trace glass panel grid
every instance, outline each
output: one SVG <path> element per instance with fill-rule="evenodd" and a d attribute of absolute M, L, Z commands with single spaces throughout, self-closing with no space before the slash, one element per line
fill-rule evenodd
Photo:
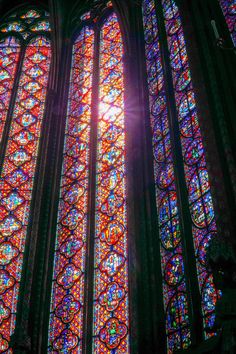
<path fill-rule="evenodd" d="M 185 275 L 178 206 L 174 173 L 173 157 L 171 144 L 166 95 L 165 84 L 158 32 L 158 27 L 154 1 L 146 0 L 143 3 L 143 17 L 146 57 L 148 87 L 149 93 L 149 102 L 152 131 L 153 154 L 154 158 L 154 169 L 156 192 L 156 201 L 158 212 L 160 243 L 161 261 L 163 280 L 164 307 L 166 318 L 166 327 L 168 351 L 170 353 L 177 349 L 186 348 L 191 344 L 190 335 L 189 313 L 186 288 Z"/>
<path fill-rule="evenodd" d="M 179 12 L 174 0 L 162 0 L 163 9 L 171 64 L 177 111 L 180 130 L 180 136 L 184 163 L 185 177 L 188 189 L 188 193 L 189 205 L 192 218 L 192 228 L 194 243 L 199 286 L 202 300 L 202 311 L 204 322 L 204 326 L 209 328 L 213 326 L 215 315 L 214 311 L 216 302 L 219 295 L 214 286 L 212 274 L 207 271 L 206 262 L 206 252 L 209 242 L 216 234 L 216 227 L 212 199 L 208 174 L 206 166 L 205 154 L 198 119 L 196 105 L 192 83 L 189 65 L 182 26 Z M 213 335 L 205 332 L 206 337 Z"/>
<path fill-rule="evenodd" d="M 10 335 L 13 333 L 15 327 L 16 311 L 21 275 L 23 256 L 28 223 L 36 163 L 46 96 L 51 54 L 50 41 L 42 37 L 37 37 L 30 42 L 26 49 L 14 110 L 6 151 L 2 172 L 0 178 L 0 197 L 1 201 L 0 212 L 0 291 L 1 298 L 0 303 L 0 349 L 2 353 L 7 350 L 9 346 Z"/>
<path fill-rule="evenodd" d="M 100 73 L 99 96 L 98 137 L 97 160 L 96 205 L 95 257 L 94 311 L 93 328 L 94 334 L 93 353 L 129 353 L 129 341 L 128 332 L 129 326 L 128 303 L 128 271 L 127 246 L 126 186 L 125 147 L 124 104 L 123 60 L 123 49 L 121 33 L 116 15 L 112 14 L 105 22 L 101 30 L 100 47 Z"/>
<path fill-rule="evenodd" d="M 37 32 L 47 32 L 51 31 L 50 26 L 48 19 L 43 18 L 48 15 L 45 12 L 33 10 L 29 10 L 21 15 L 19 13 L 12 15 L 7 19 L 0 26 L 0 33 L 8 33 L 14 35 L 16 32 L 18 36 L 22 36 L 24 40 L 31 34 Z"/>
<path fill-rule="evenodd" d="M 20 45 L 16 39 L 12 37 L 8 37 L 0 42 L 0 141 L 1 141 L 7 116 L 10 100 L 15 79 L 16 70 L 18 65 L 20 49 Z"/>
<path fill-rule="evenodd" d="M 91 111 L 92 82 L 94 37 L 94 31 L 85 26 L 81 31 L 73 47 L 73 59 L 70 82 L 70 89 L 68 107 L 67 123 L 64 150 L 63 173 L 61 181 L 61 187 L 57 229 L 57 236 L 55 252 L 53 279 L 53 288 L 51 298 L 51 310 L 49 330 L 49 352 L 60 352 L 81 353 L 82 347 L 82 336 L 84 305 L 84 284 L 85 262 L 87 247 L 88 196 L 88 188 L 90 145 Z"/>

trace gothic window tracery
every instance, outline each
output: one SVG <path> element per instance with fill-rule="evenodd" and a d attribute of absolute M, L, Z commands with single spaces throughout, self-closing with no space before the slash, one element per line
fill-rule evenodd
<path fill-rule="evenodd" d="M 72 350 L 76 353 L 82 352 L 86 328 L 85 317 L 92 306 L 93 319 L 92 334 L 94 352 L 110 352 L 129 353 L 128 281 L 126 195 L 125 134 L 123 66 L 123 44 L 118 20 L 109 3 L 105 9 L 98 3 L 92 11 L 84 13 L 81 17 L 81 29 L 74 43 L 67 117 L 66 135 L 58 217 L 54 265 L 53 286 L 51 298 L 51 311 L 49 329 L 49 351 Z M 92 303 L 88 303 L 86 289 L 89 285 L 94 297 Z M 89 275 L 88 268 L 93 261 L 93 270 Z"/>
<path fill-rule="evenodd" d="M 1 117 L 0 134 L 6 138 L 6 143 L 1 148 L 5 151 L 4 158 L 1 162 L 0 181 L 0 195 L 1 203 L 0 226 L 0 292 L 1 296 L 0 305 L 1 309 L 0 344 L 0 352 L 13 352 L 9 347 L 10 337 L 14 331 L 16 319 L 16 313 L 27 232 L 29 221 L 30 209 L 39 144 L 46 97 L 51 55 L 51 46 L 47 34 L 49 28 L 41 28 L 42 23 L 48 23 L 47 14 L 42 10 L 29 10 L 21 11 L 8 17 L 0 28 L 1 39 L 0 44 L 0 111 Z M 39 25 L 38 18 L 42 22 L 39 29 Z M 17 69 L 20 74 L 16 76 Z"/>
<path fill-rule="evenodd" d="M 81 353 L 91 339 L 92 344 L 88 351 L 98 353 L 130 353 L 130 332 L 128 270 L 128 231 L 127 202 L 126 119 L 124 111 L 124 82 L 123 43 L 119 23 L 110 0 L 104 7 L 104 1 L 94 1 L 95 5 L 81 15 L 78 34 L 73 43 L 73 47 L 58 211 L 48 335 L 48 352 L 64 352 Z M 175 0 L 143 0 L 142 7 L 148 95 L 153 148 L 154 174 L 160 246 L 163 298 L 167 349 L 169 354 L 175 350 L 188 348 L 192 345 L 194 306 L 188 268 L 189 257 L 194 263 L 200 301 L 198 306 L 204 339 L 214 335 L 215 304 L 220 295 L 214 287 L 212 276 L 206 268 L 206 250 L 211 239 L 216 236 L 216 226 L 204 148 L 181 19 Z M 45 105 L 51 56 L 50 28 L 48 13 L 34 8 L 10 16 L 0 27 L 0 136 L 4 158 L 0 163 L 0 352 L 13 352 L 9 348 L 10 337 L 14 330 L 16 319 L 16 312 L 27 231 L 29 227 L 30 207 Z M 234 42 L 235 6 L 233 1 L 229 8 L 227 1 L 220 1 Z M 182 208 L 177 164 L 182 166 L 186 197 L 187 211 Z M 190 217 L 190 232 L 187 236 L 182 215 L 186 212 Z M 168 57 L 163 56 L 163 27 Z M 175 149 L 178 144 L 182 155 L 178 161 Z M 178 137 L 173 136 L 173 124 L 177 127 Z M 191 255 L 187 250 L 191 241 L 193 246 Z M 172 83 L 167 85 L 167 69 Z M 170 107 L 170 95 L 175 108 Z M 168 85 L 173 86 L 173 94 L 169 89 Z"/>
<path fill-rule="evenodd" d="M 145 41 L 147 74 L 151 123 L 153 135 L 153 148 L 156 189 L 156 201 L 158 213 L 163 281 L 163 287 L 168 349 L 170 353 L 175 349 L 186 348 L 191 344 L 190 305 L 192 301 L 190 293 L 185 284 L 189 282 L 189 275 L 186 274 L 187 258 L 195 259 L 200 297 L 200 304 L 205 338 L 214 334 L 208 331 L 214 324 L 215 315 L 214 308 L 219 295 L 214 287 L 213 278 L 206 266 L 206 250 L 211 239 L 216 236 L 216 227 L 212 200 L 203 144 L 199 124 L 196 104 L 181 20 L 175 1 L 171 0 L 162 0 L 162 10 L 169 57 L 169 64 L 163 63 L 162 44 L 159 40 L 159 32 L 160 22 L 157 15 L 157 9 L 154 1 L 147 1 L 143 0 L 143 18 Z M 183 164 L 183 171 L 188 195 L 187 200 L 191 217 L 194 252 L 187 255 L 185 247 L 190 242 L 179 216 L 179 208 L 181 209 L 176 181 L 180 178 L 177 165 Z M 162 68 L 168 64 L 172 78 L 173 92 L 176 113 L 171 113 L 171 109 L 168 103 L 168 97 L 172 93 L 167 93 L 166 86 L 167 79 Z M 173 145 L 176 149 L 179 143 L 181 151 L 181 160 L 173 157 Z M 170 131 L 174 126 L 178 126 L 173 136 Z M 180 210 L 180 215 L 188 211 Z"/>

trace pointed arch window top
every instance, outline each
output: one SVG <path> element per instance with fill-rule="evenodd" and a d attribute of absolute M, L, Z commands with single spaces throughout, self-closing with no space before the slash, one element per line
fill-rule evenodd
<path fill-rule="evenodd" d="M 14 14 L 14 21 L 12 16 L 6 19 L 0 28 L 0 33 L 16 33 L 22 36 L 25 40 L 31 33 L 42 32 L 47 32 L 51 31 L 50 26 L 48 19 L 48 14 L 44 11 L 37 11 L 32 9 L 27 11 L 20 14 Z"/>
<path fill-rule="evenodd" d="M 96 0 L 94 0 L 92 7 L 89 9 L 92 11 L 87 11 L 83 13 L 80 17 L 80 19 L 82 22 L 91 20 L 96 23 L 104 12 L 105 11 L 109 9 L 112 9 L 113 5 L 112 6 L 112 1 Z"/>

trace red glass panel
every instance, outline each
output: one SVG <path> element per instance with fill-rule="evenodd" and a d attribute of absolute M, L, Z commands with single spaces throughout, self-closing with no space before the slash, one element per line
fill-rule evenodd
<path fill-rule="evenodd" d="M 0 351 L 2 352 L 8 348 L 10 336 L 13 332 L 15 326 L 16 308 L 18 297 L 27 228 L 29 221 L 29 214 L 36 163 L 46 96 L 51 54 L 50 42 L 43 37 L 37 37 L 30 42 L 26 49 L 12 120 L 2 172 L 0 178 L 0 197 L 1 201 L 0 212 L 0 290 L 1 297 L 0 306 L 1 321 L 0 332 Z"/>
<path fill-rule="evenodd" d="M 81 353 L 82 347 L 81 343 L 83 322 L 84 302 L 84 285 L 85 259 L 87 247 L 87 230 L 89 159 L 90 151 L 89 147 L 90 137 L 91 105 L 94 37 L 94 31 L 85 26 L 81 31 L 73 47 L 73 60 L 71 73 L 67 123 L 64 152 L 63 170 L 58 217 L 57 236 L 54 265 L 53 287 L 51 299 L 51 310 L 49 330 L 49 352 L 60 352 Z"/>
<path fill-rule="evenodd" d="M 100 45 L 100 71 L 99 94 L 98 136 L 97 159 L 96 204 L 95 264 L 94 305 L 93 333 L 94 337 L 93 351 L 97 353 L 129 353 L 129 341 L 128 336 L 129 326 L 128 303 L 128 271 L 127 246 L 126 186 L 125 151 L 124 97 L 123 66 L 122 58 L 123 54 L 123 49 L 121 33 L 116 15 L 112 14 L 105 22 L 101 30 Z"/>
<path fill-rule="evenodd" d="M 16 70 L 19 58 L 20 46 L 17 40 L 12 37 L 10 37 L 0 42 L 0 141 L 1 141 L 6 119 L 9 105 L 13 86 L 14 83 Z"/>

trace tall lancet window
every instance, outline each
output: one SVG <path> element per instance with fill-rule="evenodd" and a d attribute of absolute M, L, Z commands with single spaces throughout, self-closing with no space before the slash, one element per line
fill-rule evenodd
<path fill-rule="evenodd" d="M 220 4 L 228 26 L 232 39 L 235 47 L 236 45 L 236 0 L 219 0 Z"/>
<path fill-rule="evenodd" d="M 48 37 L 49 25 L 47 12 L 31 9 L 26 11 L 19 11 L 8 18 L 1 24 L 0 31 L 0 133 L 2 140 L 1 151 L 4 156 L 0 163 L 0 198 L 1 202 L 0 211 L 0 313 L 0 352 L 11 351 L 9 347 L 9 341 L 15 327 L 17 305 L 26 238 L 29 221 L 30 208 L 40 137 L 46 97 L 51 54 L 50 41 Z"/>
<path fill-rule="evenodd" d="M 48 352 L 59 352 L 63 351 L 79 353 L 88 348 L 88 341 L 92 342 L 91 349 L 93 353 L 129 353 L 128 330 L 129 326 L 128 305 L 127 232 L 126 198 L 125 134 L 123 65 L 123 47 L 121 33 L 117 17 L 109 2 L 105 8 L 97 1 L 94 9 L 81 17 L 81 28 L 73 46 L 73 53 L 70 83 L 63 165 L 58 216 L 50 315 Z"/>
<path fill-rule="evenodd" d="M 154 169 L 156 189 L 156 200 L 159 228 L 161 261 L 162 265 L 164 304 L 168 352 L 172 353 L 176 349 L 187 348 L 192 342 L 192 333 L 199 332 L 201 325 L 203 336 L 207 337 L 215 333 L 211 330 L 214 323 L 214 309 L 218 295 L 214 287 L 212 275 L 208 271 L 206 267 L 206 250 L 210 240 L 217 235 L 212 200 L 203 144 L 199 124 L 196 104 L 180 15 L 174 0 L 163 0 L 157 7 L 154 0 L 143 0 L 143 20 L 146 55 L 147 79 L 149 95 L 150 118 L 152 127 L 153 143 Z M 199 323 L 199 328 L 193 327 L 195 323 Z M 160 31 L 162 38 L 160 42 Z"/>

